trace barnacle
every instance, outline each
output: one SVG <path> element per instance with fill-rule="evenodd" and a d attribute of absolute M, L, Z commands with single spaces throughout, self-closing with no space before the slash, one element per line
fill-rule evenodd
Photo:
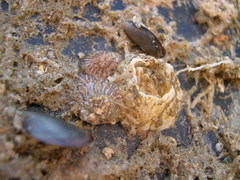
<path fill-rule="evenodd" d="M 140 134 L 144 136 L 148 131 L 157 130 L 155 129 L 162 130 L 168 128 L 174 125 L 176 117 L 181 106 L 182 90 L 181 92 L 180 84 L 172 66 L 160 59 L 155 59 L 154 57 L 141 55 L 137 57 L 127 59 L 121 62 L 114 76 L 110 77 L 109 80 L 113 81 L 121 86 L 122 91 L 121 92 L 123 99 L 123 105 L 121 107 L 121 122 L 124 127 L 128 129 L 131 134 Z"/>
<path fill-rule="evenodd" d="M 114 83 L 110 83 L 107 79 L 104 79 L 87 75 L 82 75 L 79 77 L 78 86 L 78 97 L 79 111 L 81 119 L 88 122 L 92 124 L 96 124 L 111 123 L 113 124 L 117 122 L 117 119 L 119 114 L 118 110 L 118 106 L 121 102 L 121 97 L 119 93 L 118 87 Z"/>
<path fill-rule="evenodd" d="M 84 60 L 83 64 L 83 68 L 88 75 L 90 75 L 105 78 L 114 73 L 115 68 L 116 69 L 119 60 L 116 54 L 116 53 L 105 51 L 96 51 L 92 53 Z"/>

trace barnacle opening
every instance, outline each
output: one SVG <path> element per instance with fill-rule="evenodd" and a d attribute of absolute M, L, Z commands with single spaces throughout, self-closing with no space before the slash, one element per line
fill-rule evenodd
<path fill-rule="evenodd" d="M 170 91 L 170 90 L 172 86 L 171 79 L 170 80 L 168 76 L 167 78 L 167 74 L 165 71 L 163 64 L 156 64 L 151 61 L 145 60 L 147 61 L 141 60 L 139 63 L 139 61 L 135 63 L 135 74 L 137 78 L 138 85 L 136 86 L 140 92 L 142 92 L 148 95 L 157 96 L 157 97 L 161 97 Z"/>

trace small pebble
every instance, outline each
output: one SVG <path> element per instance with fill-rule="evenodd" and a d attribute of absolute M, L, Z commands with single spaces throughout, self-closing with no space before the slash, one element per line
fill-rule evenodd
<path fill-rule="evenodd" d="M 105 156 L 107 160 L 110 160 L 114 154 L 114 150 L 113 149 L 109 147 L 105 147 L 102 151 L 102 152 Z"/>
<path fill-rule="evenodd" d="M 223 144 L 220 142 L 215 145 L 217 151 L 220 152 L 221 152 L 223 148 Z"/>
<path fill-rule="evenodd" d="M 39 74 L 43 74 L 47 71 L 46 70 L 43 65 L 40 65 L 39 68 L 40 69 L 36 72 Z"/>
<path fill-rule="evenodd" d="M 0 82 L 0 95 L 3 95 L 5 93 L 6 89 L 6 88 L 5 84 L 1 84 Z"/>
<path fill-rule="evenodd" d="M 79 59 L 83 59 L 85 56 L 85 54 L 81 52 L 79 52 L 78 55 Z"/>

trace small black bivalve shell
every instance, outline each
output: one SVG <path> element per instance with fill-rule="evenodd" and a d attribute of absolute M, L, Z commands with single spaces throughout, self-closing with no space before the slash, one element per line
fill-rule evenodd
<path fill-rule="evenodd" d="M 123 28 L 126 33 L 131 40 L 141 48 L 141 50 L 145 52 L 146 54 L 151 55 L 157 58 L 161 58 L 165 56 L 166 52 L 165 48 L 163 47 L 161 43 L 155 35 L 146 27 L 142 24 L 138 24 L 131 21 L 123 21 Z"/>
<path fill-rule="evenodd" d="M 88 144 L 93 141 L 93 139 L 92 135 L 85 131 L 71 124 L 67 123 L 62 120 L 56 119 L 47 115 L 40 113 L 32 112 L 28 112 L 24 114 L 23 128 L 32 136 L 38 140 L 45 143 L 65 147 L 79 147 L 84 146 Z"/>

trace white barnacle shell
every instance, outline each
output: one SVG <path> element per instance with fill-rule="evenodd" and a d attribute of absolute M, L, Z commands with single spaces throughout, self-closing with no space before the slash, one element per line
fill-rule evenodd
<path fill-rule="evenodd" d="M 181 107 L 182 91 L 180 87 L 180 84 L 172 66 L 161 59 L 156 59 L 151 56 L 140 55 L 136 57 L 127 59 L 121 62 L 114 76 L 110 77 L 109 80 L 114 82 L 120 84 L 123 101 L 123 105 L 121 107 L 121 122 L 123 126 L 129 130 L 132 135 L 137 133 L 144 136 L 148 131 L 157 130 L 155 129 L 162 130 L 173 126 L 177 115 Z"/>

